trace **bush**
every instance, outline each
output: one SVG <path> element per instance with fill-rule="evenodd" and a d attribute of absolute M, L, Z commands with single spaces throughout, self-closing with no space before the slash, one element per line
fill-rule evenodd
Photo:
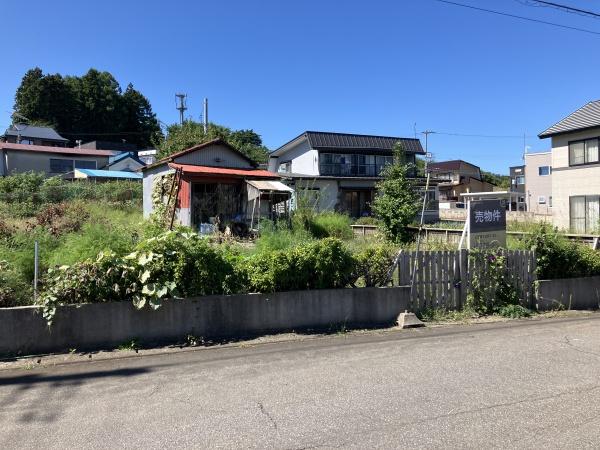
<path fill-rule="evenodd" d="M 504 317 L 509 318 L 522 318 L 531 316 L 531 311 L 520 305 L 510 304 L 504 306 L 499 309 L 498 314 Z"/>
<path fill-rule="evenodd" d="M 348 240 L 353 238 L 353 232 L 351 226 L 351 220 L 348 215 L 332 212 L 324 212 L 315 215 L 308 224 L 310 233 L 317 239 L 332 237 L 344 240 Z"/>
<path fill-rule="evenodd" d="M 381 223 L 378 219 L 372 216 L 365 216 L 357 219 L 354 223 L 356 225 L 374 225 L 379 226 Z"/>
<path fill-rule="evenodd" d="M 354 254 L 355 265 L 354 278 L 366 287 L 385 286 L 387 279 L 387 275 L 392 265 L 395 255 L 394 248 L 386 244 L 375 244 L 366 247 Z"/>
<path fill-rule="evenodd" d="M 345 287 L 351 279 L 353 270 L 353 258 L 340 240 L 332 237 L 302 245 L 286 250 L 257 254 L 241 262 L 242 266 L 239 271 L 246 273 L 249 291 L 254 292 L 269 292 L 310 289 L 335 288 Z"/>
<path fill-rule="evenodd" d="M 32 285 L 27 282 L 18 271 L 13 268 L 7 261 L 0 261 L 0 308 L 28 305 L 33 303 L 33 290 Z"/>
<path fill-rule="evenodd" d="M 268 220 L 263 220 L 260 224 L 260 235 L 256 242 L 256 249 L 259 253 L 271 251 L 282 250 L 310 241 L 314 238 L 307 230 L 302 227 L 294 227 L 290 228 L 286 222 L 279 222 L 275 223 Z"/>
<path fill-rule="evenodd" d="M 222 251 L 214 248 L 196 234 L 172 231 L 155 238 L 149 239 L 139 244 L 133 253 L 120 257 L 113 252 L 102 253 L 94 260 L 89 259 L 69 266 L 63 266 L 49 270 L 44 280 L 44 291 L 39 301 L 44 307 L 44 316 L 51 322 L 57 304 L 90 303 L 112 301 L 132 301 L 136 307 L 141 308 L 147 304 L 154 308 L 158 308 L 163 298 L 176 295 L 193 296 L 227 293 L 236 288 L 238 282 L 234 268 L 235 264 L 234 257 L 225 257 Z"/>
<path fill-rule="evenodd" d="M 591 276 L 600 274 L 600 253 L 584 245 L 570 241 L 554 228 L 547 224 L 540 224 L 524 241 L 525 246 L 536 252 L 537 266 L 536 270 L 539 279 L 569 278 Z"/>
<path fill-rule="evenodd" d="M 33 225 L 44 227 L 53 235 L 58 236 L 65 233 L 76 232 L 80 230 L 84 222 L 89 218 L 89 214 L 81 204 L 77 203 L 61 203 L 57 204 L 52 204 L 48 205 L 37 214 Z"/>

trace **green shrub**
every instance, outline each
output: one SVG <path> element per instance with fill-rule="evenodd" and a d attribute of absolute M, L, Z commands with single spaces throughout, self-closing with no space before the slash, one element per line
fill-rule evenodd
<path fill-rule="evenodd" d="M 355 220 L 354 224 L 357 225 L 374 225 L 378 226 L 382 223 L 375 217 L 371 216 L 364 216 Z"/>
<path fill-rule="evenodd" d="M 305 229 L 301 227 L 294 227 L 290 228 L 287 223 L 283 222 L 274 223 L 268 220 L 263 220 L 260 224 L 260 235 L 255 244 L 257 252 L 261 253 L 271 251 L 282 250 L 293 247 L 312 240 L 312 235 Z"/>
<path fill-rule="evenodd" d="M 522 318 L 531 316 L 531 311 L 520 305 L 510 304 L 504 306 L 499 309 L 498 314 L 504 317 L 511 318 Z"/>
<path fill-rule="evenodd" d="M 225 256 L 222 249 L 214 248 L 196 234 L 177 231 L 170 231 L 156 238 L 151 238 L 139 244 L 134 252 L 122 257 L 112 252 L 102 253 L 94 260 L 90 259 L 67 266 L 50 269 L 44 279 L 44 290 L 39 301 L 44 307 L 44 316 L 51 321 L 57 305 L 75 303 L 90 303 L 110 301 L 132 301 L 136 307 L 141 308 L 147 304 L 154 308 L 158 308 L 163 298 L 176 295 L 189 297 L 214 294 L 229 293 L 239 288 L 239 280 L 235 271 L 236 264 L 235 255 Z"/>
<path fill-rule="evenodd" d="M 354 277 L 358 283 L 367 287 L 382 286 L 386 284 L 388 272 L 392 265 L 396 253 L 393 247 L 387 244 L 379 244 L 368 245 L 354 254 L 355 265 Z"/>
<path fill-rule="evenodd" d="M 33 291 L 32 284 L 27 282 L 19 271 L 15 270 L 7 261 L 0 261 L 0 308 L 28 305 L 33 303 Z"/>
<path fill-rule="evenodd" d="M 324 212 L 315 215 L 310 221 L 308 225 L 309 231 L 315 238 L 320 239 L 328 237 L 332 237 L 344 240 L 352 239 L 353 233 L 351 226 L 351 218 L 347 215 L 334 212 Z"/>
<path fill-rule="evenodd" d="M 539 279 L 569 278 L 591 276 L 600 274 L 600 253 L 584 245 L 570 241 L 559 233 L 557 229 L 547 224 L 540 224 L 524 241 L 525 247 L 534 250 L 536 254 L 537 266 L 536 271 Z"/>
<path fill-rule="evenodd" d="M 353 270 L 353 258 L 340 240 L 332 237 L 298 246 L 290 249 L 263 253 L 259 253 L 241 262 L 242 266 L 239 271 L 247 273 L 249 292 L 269 292 L 310 289 L 335 288 L 345 287 L 351 279 Z"/>

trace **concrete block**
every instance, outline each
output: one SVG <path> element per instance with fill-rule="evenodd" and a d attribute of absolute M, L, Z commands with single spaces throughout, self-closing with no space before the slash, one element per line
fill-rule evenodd
<path fill-rule="evenodd" d="M 423 327 L 426 325 L 413 313 L 405 311 L 398 316 L 397 323 L 399 327 L 403 329 L 408 328 Z"/>

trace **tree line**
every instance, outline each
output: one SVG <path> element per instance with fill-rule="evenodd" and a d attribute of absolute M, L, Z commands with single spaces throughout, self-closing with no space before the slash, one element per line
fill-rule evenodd
<path fill-rule="evenodd" d="M 259 135 L 251 129 L 234 130 L 224 126 L 210 123 L 206 134 L 201 124 L 192 120 L 185 121 L 183 125 L 176 124 L 166 127 L 166 136 L 162 131 L 149 100 L 129 83 L 124 91 L 111 73 L 90 68 L 83 76 L 45 74 L 38 66 L 26 72 L 15 94 L 14 117 L 15 122 L 24 122 L 29 124 L 50 126 L 74 144 L 78 140 L 85 142 L 96 140 L 133 143 L 140 148 L 157 147 L 161 157 L 216 138 L 223 139 L 255 161 L 262 163 L 268 160 L 268 151 Z"/>

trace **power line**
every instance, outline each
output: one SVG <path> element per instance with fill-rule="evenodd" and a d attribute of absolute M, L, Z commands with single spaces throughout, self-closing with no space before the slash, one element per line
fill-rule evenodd
<path fill-rule="evenodd" d="M 598 32 L 591 30 L 575 27 L 560 24 L 527 17 L 517 15 L 494 10 L 487 9 L 478 7 L 472 5 L 464 4 L 447 0 L 433 0 L 438 2 L 451 5 L 480 11 L 513 18 L 519 19 L 521 20 L 549 25 L 565 29 L 587 33 L 589 34 L 600 35 L 600 32 Z"/>
<path fill-rule="evenodd" d="M 600 14 L 588 10 L 584 10 L 579 8 L 575 8 L 570 6 L 557 3 L 539 0 L 516 0 L 520 3 L 526 6 L 543 7 L 547 7 L 559 10 L 565 12 L 582 16 L 588 16 L 596 19 L 600 18 Z"/>
<path fill-rule="evenodd" d="M 496 135 L 474 134 L 467 134 L 447 132 L 436 132 L 436 134 L 450 136 L 465 137 L 488 138 L 511 139 L 523 139 L 524 135 L 523 134 L 519 135 Z M 537 136 L 524 136 L 527 138 L 533 138 Z"/>

